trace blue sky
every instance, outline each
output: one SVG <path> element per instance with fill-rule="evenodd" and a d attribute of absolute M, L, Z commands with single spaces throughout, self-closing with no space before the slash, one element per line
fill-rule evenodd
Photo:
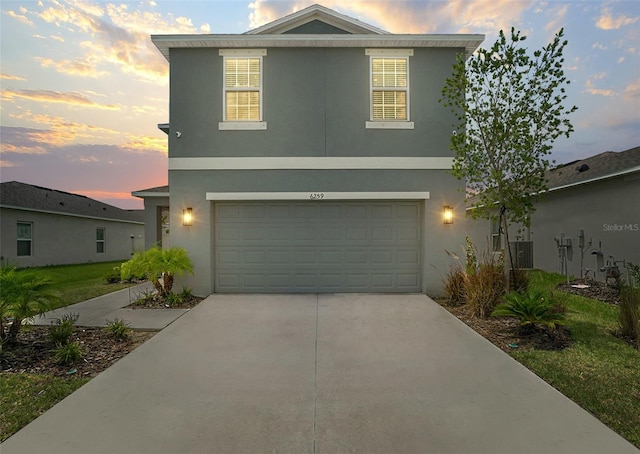
<path fill-rule="evenodd" d="M 89 196 L 124 208 L 142 208 L 142 200 L 130 197 L 131 191 L 167 184 L 166 136 L 156 125 L 168 121 L 168 64 L 149 40 L 149 34 L 202 33 L 242 33 L 316 2 L 393 33 L 485 33 L 487 48 L 495 41 L 499 30 L 515 27 L 528 35 L 525 44 L 531 50 L 544 46 L 562 26 L 569 44 L 565 52 L 565 71 L 571 82 L 567 103 L 580 108 L 571 118 L 576 130 L 570 138 L 557 141 L 551 158 L 561 164 L 609 150 L 621 151 L 640 145 L 640 1 L 593 1 L 451 0 L 447 1 L 357 0 L 277 1 L 266 0 L 136 1 L 1 1 L 0 6 L 0 119 L 1 133 L 0 181 L 15 180 Z"/>

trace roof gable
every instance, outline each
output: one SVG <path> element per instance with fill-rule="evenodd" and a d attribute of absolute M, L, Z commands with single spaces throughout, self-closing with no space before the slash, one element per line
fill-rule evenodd
<path fill-rule="evenodd" d="M 303 30 L 309 28 L 304 26 L 313 22 L 321 22 L 333 28 L 331 32 L 323 31 L 315 25 L 320 34 L 332 33 L 363 34 L 388 34 L 388 32 L 345 15 L 339 13 L 328 8 L 316 4 L 306 8 L 247 32 L 244 34 L 254 35 L 296 33 L 319 33 L 317 32 L 301 31 L 295 32 L 294 30 L 298 29 Z"/>

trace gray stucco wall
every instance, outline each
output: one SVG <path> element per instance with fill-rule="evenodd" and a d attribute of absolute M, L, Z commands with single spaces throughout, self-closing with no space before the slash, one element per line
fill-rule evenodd
<path fill-rule="evenodd" d="M 144 235 L 145 241 L 145 249 L 149 249 L 150 247 L 160 245 L 164 247 L 168 245 L 163 244 L 163 237 L 167 237 L 162 233 L 162 208 L 170 206 L 169 197 L 144 197 L 145 217 L 145 231 Z"/>
<path fill-rule="evenodd" d="M 40 266 L 124 260 L 130 259 L 132 248 L 140 249 L 144 248 L 144 225 L 140 223 L 119 222 L 115 221 L 45 213 L 3 208 L 1 212 L 1 254 L 5 262 L 20 267 Z M 32 222 L 32 255 L 28 257 L 17 257 L 17 222 Z M 105 253 L 96 253 L 96 228 L 105 228 Z"/>
<path fill-rule="evenodd" d="M 218 131 L 218 124 L 223 118 L 222 82 L 223 58 L 218 55 L 218 49 L 171 49 L 170 118 L 169 157 L 262 156 L 452 156 L 448 146 L 453 118 L 449 110 L 438 103 L 445 78 L 449 76 L 456 56 L 456 49 L 415 49 L 410 61 L 411 119 L 416 125 L 415 130 L 367 130 L 364 123 L 370 119 L 369 84 L 369 59 L 362 48 L 302 49 L 268 49 L 264 60 L 263 97 L 264 120 L 269 128 L 263 131 Z M 181 131 L 181 137 L 177 138 L 174 131 Z"/>
<path fill-rule="evenodd" d="M 564 234 L 564 238 L 572 240 L 572 249 L 569 254 L 568 269 L 570 275 L 580 276 L 581 252 L 579 246 L 579 231 L 584 230 L 585 242 L 592 241 L 591 248 L 585 250 L 583 268 L 597 269 L 596 256 L 591 253 L 598 250 L 600 243 L 605 262 L 612 255 L 618 260 L 626 260 L 640 265 L 640 183 L 640 174 L 637 173 L 629 176 L 580 185 L 548 193 L 536 203 L 536 210 L 532 217 L 530 238 L 533 242 L 534 267 L 553 272 L 560 272 L 560 261 L 555 239 Z M 480 247 L 486 249 L 487 239 L 490 234 L 490 225 L 487 220 L 468 220 L 469 232 L 476 244 Z M 518 229 L 514 226 L 510 231 L 510 236 L 514 239 Z M 603 280 L 603 273 L 598 273 L 598 279 Z"/>
<path fill-rule="evenodd" d="M 219 131 L 218 124 L 223 118 L 222 84 L 223 60 L 216 49 L 171 49 L 169 158 L 202 157 L 369 157 L 374 161 L 377 157 L 450 157 L 449 136 L 454 119 L 449 111 L 438 103 L 442 86 L 460 49 L 416 48 L 410 60 L 410 119 L 415 125 L 414 130 L 384 130 L 366 129 L 365 124 L 370 118 L 369 58 L 363 48 L 269 48 L 263 60 L 263 120 L 267 122 L 267 129 L 259 131 Z M 214 203 L 205 199 L 206 192 L 296 192 L 429 191 L 431 199 L 424 201 L 423 250 L 423 291 L 435 296 L 442 293 L 441 276 L 445 273 L 448 262 L 445 250 L 458 250 L 464 242 L 463 199 L 462 184 L 445 170 L 171 170 L 168 175 L 171 192 L 171 245 L 185 247 L 194 263 L 195 274 L 178 280 L 177 285 L 188 285 L 196 294 L 205 295 L 215 291 L 213 280 L 213 249 Z M 454 206 L 457 219 L 453 225 L 443 225 L 442 210 L 444 204 Z M 182 227 L 181 214 L 185 207 L 193 207 L 194 222 L 192 227 Z"/>
<path fill-rule="evenodd" d="M 422 278 L 423 291 L 434 296 L 442 295 L 442 277 L 445 273 L 449 262 L 445 250 L 460 250 L 464 243 L 465 225 L 463 221 L 464 211 L 464 198 L 460 182 L 443 171 L 434 170 L 408 171 L 376 170 L 359 171 L 170 171 L 171 203 L 171 245 L 185 247 L 194 263 L 195 274 L 178 280 L 178 286 L 185 285 L 191 288 L 195 294 L 208 294 L 215 291 L 213 281 L 214 267 L 212 253 L 215 246 L 213 233 L 214 219 L 213 201 L 206 201 L 206 192 L 317 192 L 382 191 L 430 191 L 430 198 L 424 201 L 424 214 L 422 250 L 423 263 Z M 456 218 L 453 225 L 443 225 L 442 212 L 444 204 L 453 205 Z M 193 225 L 189 227 L 182 226 L 181 212 L 185 207 L 192 207 L 194 215 Z"/>

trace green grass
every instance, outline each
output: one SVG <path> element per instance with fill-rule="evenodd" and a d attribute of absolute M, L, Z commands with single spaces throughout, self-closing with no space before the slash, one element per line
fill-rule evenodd
<path fill-rule="evenodd" d="M 87 382 L 89 378 L 63 378 L 47 375 L 20 373 L 22 374 L 0 373 L 0 441 L 3 441 Z"/>
<path fill-rule="evenodd" d="M 561 351 L 549 351 L 535 350 L 523 352 L 511 352 L 512 356 L 572 400 L 593 414 L 604 423 L 635 445 L 640 448 L 640 352 L 636 350 L 613 334 L 617 328 L 618 307 L 601 302 L 573 295 L 561 295 L 562 299 L 567 303 L 569 310 L 567 327 L 571 331 L 574 341 L 570 347 Z M 564 276 L 548 273 L 532 272 L 530 287 L 551 290 L 564 280 Z"/>
<path fill-rule="evenodd" d="M 120 260 L 116 262 L 105 262 L 85 264 L 38 267 L 22 269 L 21 272 L 35 272 L 40 277 L 48 279 L 50 283 L 46 289 L 61 299 L 52 305 L 52 309 L 62 307 L 80 302 L 131 286 L 131 284 L 108 284 L 104 279 L 106 275 L 112 272 L 114 267 L 122 265 Z"/>

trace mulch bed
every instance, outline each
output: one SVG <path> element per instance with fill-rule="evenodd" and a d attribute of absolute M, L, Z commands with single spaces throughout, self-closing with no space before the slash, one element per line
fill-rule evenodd
<path fill-rule="evenodd" d="M 569 282 L 558 285 L 557 289 L 565 292 L 570 293 L 588 298 L 594 299 L 611 304 L 619 304 L 619 290 L 611 285 L 607 285 L 603 282 L 598 281 L 588 278 L 583 278 L 581 279 L 575 279 Z"/>
<path fill-rule="evenodd" d="M 529 331 L 523 330 L 516 319 L 505 317 L 490 317 L 485 319 L 474 316 L 466 305 L 456 306 L 448 306 L 440 302 L 443 307 L 496 346 L 506 352 L 517 350 L 529 350 L 533 349 L 544 350 L 561 350 L 571 345 L 572 341 L 571 333 L 565 328 L 560 326 L 555 329 L 544 327 L 535 327 Z"/>
<path fill-rule="evenodd" d="M 122 340 L 117 339 L 109 332 L 101 328 L 90 328 L 76 327 L 70 342 L 79 342 L 83 351 L 83 358 L 71 365 L 58 364 L 52 351 L 55 347 L 49 337 L 49 326 L 30 326 L 22 328 L 15 345 L 4 345 L 0 357 L 0 364 L 2 373 L 19 373 L 24 372 L 38 374 L 52 374 L 56 376 L 83 377 L 94 377 L 156 334 L 156 332 L 130 329 L 126 339 Z M 165 309 L 169 308 L 164 299 L 156 296 L 141 304 L 133 304 L 126 307 L 140 309 Z M 185 309 L 194 307 L 205 298 L 192 297 L 170 307 L 172 309 Z"/>
<path fill-rule="evenodd" d="M 75 331 L 71 338 L 71 342 L 79 342 L 83 351 L 83 358 L 71 365 L 58 364 L 52 351 L 55 347 L 49 337 L 49 328 L 45 326 L 23 327 L 15 345 L 4 345 L 0 358 L 1 372 L 6 373 L 16 373 L 51 374 L 57 376 L 94 377 L 156 334 L 155 332 L 135 330 L 130 330 L 126 339 L 118 340 L 110 333 L 101 328 L 84 328 L 76 327 Z"/>

